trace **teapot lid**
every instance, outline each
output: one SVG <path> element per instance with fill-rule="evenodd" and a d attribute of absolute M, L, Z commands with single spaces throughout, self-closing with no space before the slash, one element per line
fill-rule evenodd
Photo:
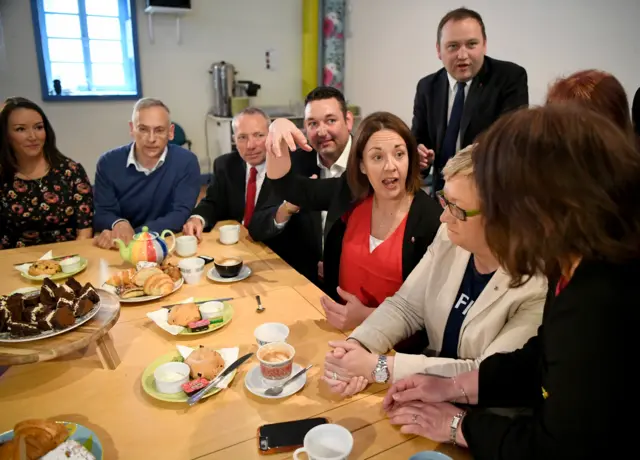
<path fill-rule="evenodd" d="M 133 236 L 133 239 L 137 241 L 147 241 L 157 239 L 158 236 L 156 232 L 151 232 L 147 231 L 149 230 L 147 226 L 143 226 L 142 228 L 142 232 L 139 233 Z"/>

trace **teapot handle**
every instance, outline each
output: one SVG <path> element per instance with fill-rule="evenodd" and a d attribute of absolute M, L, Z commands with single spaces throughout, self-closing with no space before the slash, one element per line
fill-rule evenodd
<path fill-rule="evenodd" d="M 172 253 L 175 247 L 176 243 L 176 238 L 174 233 L 170 230 L 163 230 L 160 236 L 165 242 L 166 244 L 166 240 L 165 235 L 169 233 L 172 237 L 172 244 L 168 251 L 169 254 Z"/>

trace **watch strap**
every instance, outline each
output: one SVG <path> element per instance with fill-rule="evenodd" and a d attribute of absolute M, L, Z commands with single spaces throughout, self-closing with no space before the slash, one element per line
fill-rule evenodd
<path fill-rule="evenodd" d="M 466 413 L 465 411 L 460 411 L 453 417 L 450 426 L 450 439 L 453 444 L 457 446 L 456 438 L 458 429 L 460 428 L 460 424 Z"/>

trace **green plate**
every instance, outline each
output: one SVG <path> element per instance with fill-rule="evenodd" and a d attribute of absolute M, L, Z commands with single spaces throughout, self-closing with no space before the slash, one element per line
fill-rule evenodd
<path fill-rule="evenodd" d="M 172 394 L 165 394 L 157 391 L 155 385 L 154 371 L 161 365 L 173 361 L 183 362 L 184 360 L 178 351 L 176 350 L 161 356 L 151 363 L 144 371 L 142 375 L 142 386 L 145 392 L 150 396 L 156 399 L 167 402 L 186 403 L 189 397 L 183 392 Z M 207 398 L 220 392 L 221 388 L 215 388 L 202 398 Z M 232 381 L 238 371 L 235 370 L 230 374 Z"/>
<path fill-rule="evenodd" d="M 196 332 L 190 332 L 187 327 L 181 332 L 177 335 L 199 335 L 209 333 L 213 331 L 217 330 L 227 325 L 231 320 L 234 313 L 233 307 L 227 302 L 223 302 L 224 306 L 223 313 L 223 322 L 216 324 L 210 324 L 208 329 Z"/>
<path fill-rule="evenodd" d="M 60 272 L 53 275 L 43 275 L 33 276 L 26 273 L 21 272 L 21 275 L 25 278 L 31 281 L 42 281 L 47 277 L 54 281 L 65 279 L 75 275 L 86 269 L 88 265 L 88 259 L 81 257 L 79 257 L 81 262 L 80 266 L 78 269 L 68 273 Z"/>

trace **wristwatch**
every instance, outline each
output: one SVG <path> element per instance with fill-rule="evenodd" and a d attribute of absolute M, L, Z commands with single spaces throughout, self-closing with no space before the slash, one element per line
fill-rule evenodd
<path fill-rule="evenodd" d="M 466 414 L 466 411 L 462 411 L 454 415 L 450 424 L 450 438 L 451 442 L 455 445 L 457 445 L 456 440 L 457 433 L 461 421 Z"/>
<path fill-rule="evenodd" d="M 390 376 L 387 364 L 387 355 L 380 355 L 378 359 L 377 364 L 375 368 L 372 373 L 373 380 L 377 383 L 387 383 Z"/>

